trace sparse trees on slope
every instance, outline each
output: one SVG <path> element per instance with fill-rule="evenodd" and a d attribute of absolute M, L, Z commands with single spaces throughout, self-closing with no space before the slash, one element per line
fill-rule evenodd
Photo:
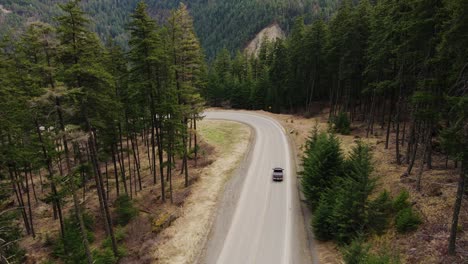
<path fill-rule="evenodd" d="M 84 12 L 80 8 L 75 0 L 61 6 L 65 14 L 58 18 L 59 24 L 58 31 L 61 51 L 60 60 L 63 65 L 63 80 L 68 90 L 77 89 L 76 98 L 79 111 L 74 117 L 75 122 L 87 133 L 87 144 L 89 148 L 91 162 L 93 169 L 101 211 L 105 219 L 104 221 L 106 233 L 110 238 L 114 256 L 118 255 L 117 247 L 112 226 L 112 219 L 110 214 L 99 164 L 97 130 L 115 129 L 106 125 L 105 120 L 114 120 L 115 101 L 112 94 L 113 88 L 112 78 L 104 68 L 101 61 L 103 50 L 96 36 L 86 29 L 88 21 L 84 16 Z M 68 173 L 72 172 L 68 142 L 64 141 L 65 156 Z M 84 241 L 86 239 L 81 216 L 77 215 Z M 92 260 L 87 250 L 88 261 Z M 62 123 L 63 133 L 65 129 Z"/>
<path fill-rule="evenodd" d="M 189 122 L 197 120 L 203 101 L 200 96 L 200 92 L 203 88 L 204 84 L 204 77 L 205 69 L 201 47 L 194 31 L 192 19 L 188 12 L 187 8 L 184 4 L 180 4 L 179 8 L 172 12 L 171 16 L 168 20 L 169 24 L 168 28 L 169 38 L 171 44 L 170 51 L 170 56 L 172 60 L 175 79 L 175 84 L 178 108 L 170 114 L 175 118 L 179 118 L 182 124 L 180 132 L 178 131 L 182 141 L 183 171 L 185 175 L 185 186 L 188 187 L 188 179 L 189 175 L 188 168 L 188 152 Z"/>
<path fill-rule="evenodd" d="M 166 54 L 168 47 L 163 46 L 161 31 L 157 31 L 156 24 L 147 13 L 145 4 L 141 1 L 138 5 L 132 17 L 132 21 L 130 25 L 130 31 L 131 35 L 130 44 L 131 49 L 129 58 L 130 64 L 129 86 L 134 98 L 146 107 L 144 113 L 148 113 L 151 148 L 151 165 L 153 176 L 153 182 L 156 183 L 156 161 L 159 160 L 161 191 L 163 202 L 166 198 L 165 191 L 165 183 L 163 169 L 163 144 L 167 139 L 163 133 L 164 120 L 167 116 L 167 111 L 165 108 L 169 88 L 171 84 L 171 76 L 169 72 L 169 59 Z M 156 147 L 158 152 L 156 157 Z"/>

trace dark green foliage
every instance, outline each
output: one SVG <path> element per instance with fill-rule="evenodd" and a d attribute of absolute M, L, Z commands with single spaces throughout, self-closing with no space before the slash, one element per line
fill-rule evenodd
<path fill-rule="evenodd" d="M 411 207 L 411 205 L 409 201 L 408 202 L 409 196 L 409 194 L 407 190 L 404 190 L 399 193 L 399 194 L 394 200 L 392 206 L 395 213 L 397 213 L 404 209 Z"/>
<path fill-rule="evenodd" d="M 75 216 L 71 216 L 65 220 L 65 225 L 66 231 L 64 239 L 56 238 L 53 242 L 53 255 L 65 263 L 75 264 L 78 263 L 87 263 L 85 250 L 82 242 L 82 238 L 79 227 L 78 221 Z M 119 248 L 119 255 L 118 257 L 114 256 L 111 245 L 111 241 L 109 237 L 102 242 L 102 249 L 94 249 L 92 253 L 95 263 L 108 264 L 112 264 L 117 263 L 118 258 L 125 255 L 125 251 L 123 248 Z M 89 214 L 83 214 L 83 217 L 87 231 L 87 236 L 89 241 L 92 242 L 94 238 L 92 231 L 94 227 L 94 222 L 92 218 Z M 120 242 L 124 239 L 125 235 L 122 229 L 117 229 L 115 233 L 116 240 Z"/>
<path fill-rule="evenodd" d="M 119 246 L 118 251 L 118 257 L 113 254 L 111 241 L 110 237 L 108 237 L 103 241 L 102 245 L 102 249 L 93 251 L 93 257 L 97 264 L 98 263 L 107 264 L 111 264 L 118 263 L 119 257 L 123 257 L 127 254 L 126 253 L 124 246 Z M 126 235 L 123 228 L 117 228 L 115 232 L 115 238 L 118 243 L 121 244 Z"/>
<path fill-rule="evenodd" d="M 351 127 L 351 123 L 349 119 L 347 114 L 343 112 L 340 112 L 337 116 L 332 118 L 331 122 L 333 131 L 344 135 L 348 135 L 350 133 Z"/>
<path fill-rule="evenodd" d="M 332 190 L 328 190 L 321 195 L 320 201 L 314 212 L 311 224 L 313 228 L 314 234 L 318 240 L 326 241 L 333 239 L 333 233 L 335 229 L 334 222 L 332 218 L 331 212 L 333 212 L 333 207 L 335 200 L 335 195 Z"/>
<path fill-rule="evenodd" d="M 106 248 L 102 249 L 104 250 L 97 250 L 93 251 L 93 258 L 96 264 L 113 264 L 118 263 L 118 258 L 115 257 L 110 247 Z"/>
<path fill-rule="evenodd" d="M 409 200 L 409 195 L 408 191 L 404 190 L 392 201 L 392 208 L 393 212 L 396 216 L 395 217 L 395 226 L 398 232 L 403 233 L 411 231 L 416 230 L 422 221 L 419 215 L 414 211 L 412 206 Z"/>
<path fill-rule="evenodd" d="M 369 250 L 369 246 L 365 244 L 360 238 L 353 240 L 350 244 L 343 249 L 343 260 L 344 260 L 346 264 L 361 264 L 366 263 L 367 257 L 368 259 Z"/>
<path fill-rule="evenodd" d="M 209 58 L 213 58 L 216 53 L 224 47 L 232 51 L 242 47 L 262 29 L 275 21 L 279 22 L 284 29 L 288 31 L 292 24 L 294 18 L 299 15 L 304 15 L 310 18 L 317 16 L 321 13 L 328 18 L 335 9 L 338 1 L 334 0 L 321 1 L 307 0 L 299 0 L 286 3 L 273 1 L 245 0 L 233 2 L 217 0 L 208 2 L 200 0 L 190 0 L 187 4 L 195 21 L 195 29 L 200 38 Z M 129 38 L 126 28 L 130 20 L 129 14 L 134 10 L 138 1 L 130 0 L 115 1 L 107 0 L 96 0 L 92 1 L 82 1 L 81 6 L 89 15 L 91 22 L 90 28 L 94 31 L 103 39 L 111 37 L 120 45 L 125 46 Z M 4 33 L 13 28 L 21 28 L 28 18 L 42 19 L 46 22 L 53 22 L 52 18 L 62 13 L 54 4 L 58 2 L 62 4 L 66 0 L 54 1 L 36 0 L 24 1 L 0 0 L 0 4 L 13 12 L 5 16 L 5 26 L 0 30 L 0 34 Z M 170 10 L 178 7 L 180 1 L 172 0 L 161 1 L 157 0 L 147 0 L 150 12 L 154 18 L 161 22 L 168 17 Z M 310 14 L 309 10 L 318 10 Z"/>
<path fill-rule="evenodd" d="M 124 195 L 119 197 L 118 197 L 115 202 L 115 211 L 117 216 L 117 220 L 116 218 L 118 224 L 123 226 L 127 225 L 130 221 L 132 219 L 138 215 L 138 209 L 134 207 L 133 201 L 128 196 Z"/>
<path fill-rule="evenodd" d="M 306 145 L 306 155 L 304 159 L 304 167 L 302 183 L 303 190 L 309 204 L 313 205 L 314 212 L 311 224 L 318 240 L 334 240 L 341 244 L 350 244 L 356 237 L 365 236 L 371 233 L 382 234 L 389 226 L 390 221 L 395 214 L 395 221 L 398 232 L 413 230 L 420 222 L 418 216 L 414 213 L 408 200 L 409 196 L 407 192 L 403 192 L 393 201 L 387 191 L 382 192 L 374 199 L 369 198 L 373 192 L 377 182 L 372 176 L 372 156 L 368 146 L 359 141 L 353 149 L 348 159 L 340 162 L 339 169 L 335 171 L 329 182 L 329 168 L 324 166 L 335 166 L 335 164 L 326 162 L 330 155 L 325 155 L 328 146 L 333 146 L 333 153 L 340 153 L 340 145 L 333 136 L 322 134 L 313 133 Z M 352 245 L 350 259 L 356 260 L 360 255 L 355 252 L 365 250 L 357 245 Z M 319 201 L 314 194 L 320 193 Z M 314 191 L 312 195 L 305 191 Z M 323 189 L 316 189 L 321 185 Z"/>
<path fill-rule="evenodd" d="M 408 207 L 399 211 L 395 219 L 395 224 L 396 228 L 399 233 L 404 233 L 416 230 L 418 227 L 422 222 L 421 218 L 420 217 L 412 208 L 413 207 Z"/>
<path fill-rule="evenodd" d="M 392 216 L 393 209 L 392 211 L 392 200 L 389 193 L 386 191 L 382 191 L 377 198 L 369 202 L 368 219 L 370 220 L 368 224 L 371 231 L 381 235 L 388 227 Z"/>
<path fill-rule="evenodd" d="M 371 179 L 372 166 L 370 165 L 371 159 L 369 148 L 361 143 L 354 147 L 350 158 L 346 160 L 342 169 L 339 173 L 328 190 L 320 199 L 315 213 L 313 223 L 314 230 L 320 233 L 319 239 L 333 239 L 341 243 L 348 243 L 359 234 L 365 231 L 368 226 L 367 223 L 372 224 L 373 219 L 368 218 L 369 212 L 368 197 L 372 192 L 375 186 L 375 180 Z"/>
<path fill-rule="evenodd" d="M 61 260 L 65 263 L 75 264 L 78 263 L 87 263 L 86 252 L 83 243 L 82 234 L 81 234 L 77 217 L 74 214 L 64 220 L 65 231 L 65 235 L 63 240 L 60 238 L 56 238 L 53 249 L 53 255 Z M 91 243 L 94 239 L 93 233 L 91 231 L 94 226 L 94 221 L 92 217 L 88 214 L 83 214 L 83 218 L 86 227 L 88 239 Z"/>
<path fill-rule="evenodd" d="M 336 178 L 341 176 L 343 159 L 341 153 L 340 144 L 337 138 L 331 134 L 321 133 L 311 139 L 313 142 L 308 142 L 303 159 L 303 171 L 299 174 L 303 176 L 301 182 L 302 190 L 307 199 L 308 204 L 312 208 L 316 207 L 321 196 L 328 188 L 331 188 Z"/>

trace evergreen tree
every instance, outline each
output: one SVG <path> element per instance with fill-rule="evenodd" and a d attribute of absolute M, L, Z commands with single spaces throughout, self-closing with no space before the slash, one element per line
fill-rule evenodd
<path fill-rule="evenodd" d="M 180 133 L 182 144 L 183 168 L 185 175 L 185 185 L 187 188 L 189 183 L 188 160 L 188 141 L 189 133 L 188 124 L 191 119 L 196 120 L 203 104 L 202 98 L 200 96 L 200 92 L 203 88 L 204 72 L 204 67 L 203 56 L 200 44 L 195 34 L 192 19 L 188 12 L 187 8 L 184 4 L 180 4 L 179 8 L 171 13 L 171 17 L 168 19 L 169 23 L 169 35 L 171 46 L 171 54 L 175 79 L 178 109 L 173 107 L 171 115 L 174 118 L 180 118 L 182 125 L 180 128 Z"/>
<path fill-rule="evenodd" d="M 88 21 L 84 16 L 84 13 L 79 6 L 79 1 L 72 1 L 64 5 L 60 5 L 65 14 L 58 18 L 59 24 L 58 31 L 61 51 L 60 60 L 63 65 L 63 73 L 64 82 L 68 89 L 76 89 L 79 91 L 76 96 L 79 112 L 74 119 L 88 135 L 88 143 L 91 155 L 91 162 L 93 166 L 94 174 L 101 211 L 106 220 L 104 221 L 106 233 L 111 239 L 112 249 L 115 256 L 118 255 L 117 247 L 112 226 L 112 219 L 109 211 L 107 198 L 105 194 L 101 172 L 99 164 L 97 130 L 114 129 L 105 126 L 104 120 L 114 120 L 115 99 L 112 94 L 113 88 L 112 77 L 105 69 L 100 60 L 103 54 L 103 50 L 96 36 L 86 29 Z M 68 171 L 71 172 L 70 156 L 66 153 L 66 162 Z M 86 241 L 81 220 L 79 220 L 84 241 Z M 87 249 L 88 262 L 92 262 L 91 257 Z M 64 141 L 65 152 L 67 152 L 68 143 Z M 77 218 L 81 218 L 79 214 Z"/>
<path fill-rule="evenodd" d="M 142 104 L 147 106 L 146 111 L 149 115 L 151 139 L 151 165 L 153 176 L 153 182 L 156 183 L 156 160 L 159 160 L 162 199 L 165 201 L 165 189 L 163 167 L 163 132 L 163 120 L 168 114 L 167 104 L 166 101 L 170 99 L 168 89 L 170 84 L 168 62 L 169 58 L 165 54 L 167 48 L 163 50 L 161 32 L 157 31 L 156 24 L 149 16 L 146 11 L 147 7 L 143 2 L 140 2 L 132 16 L 132 21 L 130 25 L 130 31 L 131 35 L 130 44 L 131 49 L 129 58 L 130 62 L 130 89 L 136 94 L 134 95 Z M 156 147 L 158 150 L 158 155 L 156 158 Z"/>
<path fill-rule="evenodd" d="M 303 171 L 299 173 L 302 175 L 301 186 L 302 184 L 302 190 L 310 207 L 314 208 L 318 205 L 321 195 L 329 188 L 331 188 L 338 178 L 342 176 L 341 171 L 342 173 L 343 160 L 338 139 L 333 135 L 328 135 L 325 133 L 321 133 L 315 139 L 311 138 L 314 141 L 308 142 L 303 160 Z"/>

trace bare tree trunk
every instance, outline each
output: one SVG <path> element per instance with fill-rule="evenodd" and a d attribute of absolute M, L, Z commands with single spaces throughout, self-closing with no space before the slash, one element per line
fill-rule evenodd
<path fill-rule="evenodd" d="M 27 235 L 31 234 L 30 223 L 28 217 L 26 213 L 23 199 L 21 191 L 21 189 L 14 174 L 13 169 L 10 165 L 9 168 L 9 173 L 10 179 L 15 195 L 17 199 L 18 205 L 21 212 Z"/>
<path fill-rule="evenodd" d="M 413 149 L 412 147 L 412 152 L 411 157 L 407 157 L 409 158 L 409 165 L 407 170 L 407 174 L 410 175 L 412 171 L 417 155 L 418 147 L 418 141 L 419 140 L 415 139 L 413 145 L 414 143 Z"/>
<path fill-rule="evenodd" d="M 460 173 L 459 181 L 457 191 L 456 200 L 454 206 L 454 211 L 452 221 L 451 229 L 450 233 L 448 250 L 450 255 L 455 255 L 456 251 L 455 248 L 456 240 L 458 225 L 458 220 L 461 207 L 465 191 L 466 180 L 468 172 L 468 152 L 466 148 L 466 142 L 468 142 L 468 122 L 463 129 L 465 141 L 465 148 L 462 154 L 462 159 Z"/>
<path fill-rule="evenodd" d="M 425 160 L 427 153 L 428 137 L 430 140 L 430 135 L 426 131 L 422 132 L 424 133 L 422 138 L 423 144 L 421 147 L 421 151 L 422 153 L 420 157 L 421 158 L 420 165 L 417 177 L 416 186 L 417 191 L 420 192 L 421 190 L 421 181 L 424 168 Z"/>
<path fill-rule="evenodd" d="M 386 108 L 387 101 L 385 95 L 386 97 L 386 93 L 385 92 L 382 99 L 382 103 L 381 118 L 381 129 L 383 129 L 385 124 L 385 120 Z"/>
<path fill-rule="evenodd" d="M 116 155 L 116 150 L 115 152 L 116 146 L 116 144 L 113 144 L 111 148 L 112 159 L 114 167 L 114 173 L 116 185 L 116 197 L 119 197 L 120 195 L 119 181 L 118 177 L 118 173 L 117 162 L 115 157 Z"/>
<path fill-rule="evenodd" d="M 132 167 L 131 159 L 131 155 L 129 151 L 130 145 L 129 140 L 130 134 L 128 130 L 127 132 L 128 134 L 126 138 L 127 148 L 127 154 L 128 170 L 129 180 L 130 198 L 133 199 L 132 178 L 132 171 L 131 167 Z"/>
<path fill-rule="evenodd" d="M 403 124 L 402 138 L 401 142 L 401 146 L 403 147 L 405 143 L 406 137 L 406 121 L 404 121 Z"/>
<path fill-rule="evenodd" d="M 165 191 L 164 172 L 163 163 L 164 165 L 163 158 L 163 154 L 164 156 L 163 149 L 163 141 L 162 128 L 162 124 L 161 120 L 157 120 L 156 135 L 158 139 L 157 143 L 158 147 L 158 151 L 159 165 L 160 172 L 161 190 L 161 194 L 163 198 L 162 201 L 166 201 Z M 156 170 L 156 167 L 153 169 Z"/>
<path fill-rule="evenodd" d="M 149 138 L 149 137 L 148 134 L 145 140 L 146 149 L 148 161 L 149 166 L 151 174 L 153 173 L 153 170 L 156 169 L 152 167 L 151 153 L 150 149 Z"/>
<path fill-rule="evenodd" d="M 91 155 L 95 176 L 98 197 L 102 206 L 102 212 L 105 218 L 105 226 L 106 232 L 109 236 L 111 240 L 111 245 L 114 255 L 114 256 L 118 256 L 117 246 L 113 230 L 112 219 L 109 210 L 107 200 L 104 194 L 103 184 L 102 177 L 100 172 L 99 165 L 97 157 L 96 141 L 95 136 L 93 131 L 89 131 L 89 144 Z M 88 125 L 89 127 L 89 122 Z"/>
<path fill-rule="evenodd" d="M 366 137 L 369 137 L 369 134 L 373 134 L 373 124 L 374 120 L 375 104 L 376 97 L 375 93 L 375 89 L 374 89 L 371 100 L 371 108 L 368 116 L 367 129 Z"/>
<path fill-rule="evenodd" d="M 400 121 L 401 103 L 401 97 L 399 97 L 397 105 L 397 111 L 395 119 L 396 125 L 396 146 L 395 144 L 396 150 L 395 148 L 396 156 L 396 161 L 398 165 L 401 165 L 400 145 Z"/>
<path fill-rule="evenodd" d="M 133 136 L 130 139 L 132 147 L 133 156 L 134 160 L 134 169 L 135 167 L 134 175 L 138 178 L 139 188 L 141 191 L 142 189 L 141 176 L 139 163 L 138 150 L 138 146 L 137 142 L 134 142 L 137 140 L 136 135 L 135 136 L 132 132 Z M 137 179 L 135 179 L 135 187 L 136 185 L 136 183 Z M 136 192 L 136 188 L 135 189 L 135 194 Z M 135 172 L 136 170 L 136 174 Z"/>
<path fill-rule="evenodd" d="M 106 181 L 106 199 L 109 200 L 109 194 L 110 190 L 109 185 L 109 178 L 108 167 L 108 163 L 106 159 L 105 163 L 105 167 Z"/>
<path fill-rule="evenodd" d="M 33 220 L 33 216 L 31 202 L 30 192 L 30 188 L 28 178 L 27 168 L 24 168 L 24 173 L 26 185 L 26 189 L 25 190 L 27 194 L 27 200 L 28 206 L 29 218 L 31 230 L 32 237 L 35 238 L 35 233 Z"/>
<path fill-rule="evenodd" d="M 119 159 L 121 168 L 122 176 L 122 180 L 124 187 L 125 194 L 128 195 L 128 190 L 126 181 L 126 177 L 125 160 L 123 150 L 123 141 L 122 128 L 120 122 L 118 124 L 119 133 L 120 145 L 120 154 Z"/>
<path fill-rule="evenodd" d="M 42 177 L 41 169 L 38 169 L 37 174 L 39 175 L 40 183 L 41 190 L 41 194 L 43 194 L 44 189 L 43 185 L 44 186 L 43 180 Z"/>
<path fill-rule="evenodd" d="M 31 187 L 33 191 L 33 196 L 36 204 L 37 202 L 38 204 L 38 199 L 36 193 L 34 180 L 33 182 L 33 174 L 31 165 L 29 165 L 29 174 L 31 182 Z M 27 178 L 27 175 L 26 176 Z"/>
<path fill-rule="evenodd" d="M 454 210 L 453 214 L 449 240 L 448 253 L 451 255 L 455 255 L 456 251 L 456 241 L 458 225 L 459 215 L 463 199 L 468 171 L 468 158 L 465 152 L 461 167 L 459 179 L 457 190 L 456 198 L 454 206 Z"/>
<path fill-rule="evenodd" d="M 426 163 L 428 169 L 432 169 L 432 137 L 432 132 L 433 131 L 429 132 L 429 136 L 427 144 L 427 148 Z M 429 129 L 432 130 L 432 128 Z"/>
<path fill-rule="evenodd" d="M 157 181 L 156 168 L 156 141 L 155 128 L 157 133 L 156 123 L 155 119 L 156 119 L 155 115 L 152 111 L 151 134 L 151 143 L 152 159 L 151 161 L 153 169 L 153 182 L 155 185 Z"/>
<path fill-rule="evenodd" d="M 390 104 L 390 110 L 388 118 L 388 122 L 387 126 L 386 137 L 385 149 L 388 149 L 389 145 L 390 131 L 392 120 L 393 111 L 394 105 L 394 96 L 392 92 L 392 94 Z"/>
<path fill-rule="evenodd" d="M 412 159 L 412 158 L 411 154 L 413 153 L 413 149 L 417 146 L 417 143 L 415 139 L 416 137 L 416 125 L 413 120 L 413 123 L 412 121 L 411 125 L 410 133 L 407 146 L 406 157 L 406 163 L 409 165 Z"/>
<path fill-rule="evenodd" d="M 172 204 L 173 202 L 173 194 L 172 177 L 172 150 L 171 152 L 172 147 L 172 143 L 171 142 L 169 147 L 168 154 L 168 166 L 167 177 L 169 178 L 169 182 L 170 186 L 169 185 L 170 191 L 170 200 Z"/>
<path fill-rule="evenodd" d="M 194 154 L 195 162 L 195 166 L 197 166 L 198 156 L 198 149 L 197 132 L 197 124 L 196 115 L 194 118 Z"/>

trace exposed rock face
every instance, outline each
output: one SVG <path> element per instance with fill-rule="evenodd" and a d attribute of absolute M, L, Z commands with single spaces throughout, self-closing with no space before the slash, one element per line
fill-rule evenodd
<path fill-rule="evenodd" d="M 7 10 L 9 9 L 4 8 L 4 6 L 0 4 L 0 13 L 8 14 L 12 12 L 13 11 Z"/>
<path fill-rule="evenodd" d="M 274 23 L 265 28 L 258 33 L 253 40 L 251 40 L 245 49 L 245 51 L 248 55 L 252 55 L 253 53 L 256 57 L 257 56 L 264 41 L 266 40 L 270 41 L 275 40 L 278 38 L 283 39 L 285 38 L 285 34 L 284 32 L 277 23 Z"/>

